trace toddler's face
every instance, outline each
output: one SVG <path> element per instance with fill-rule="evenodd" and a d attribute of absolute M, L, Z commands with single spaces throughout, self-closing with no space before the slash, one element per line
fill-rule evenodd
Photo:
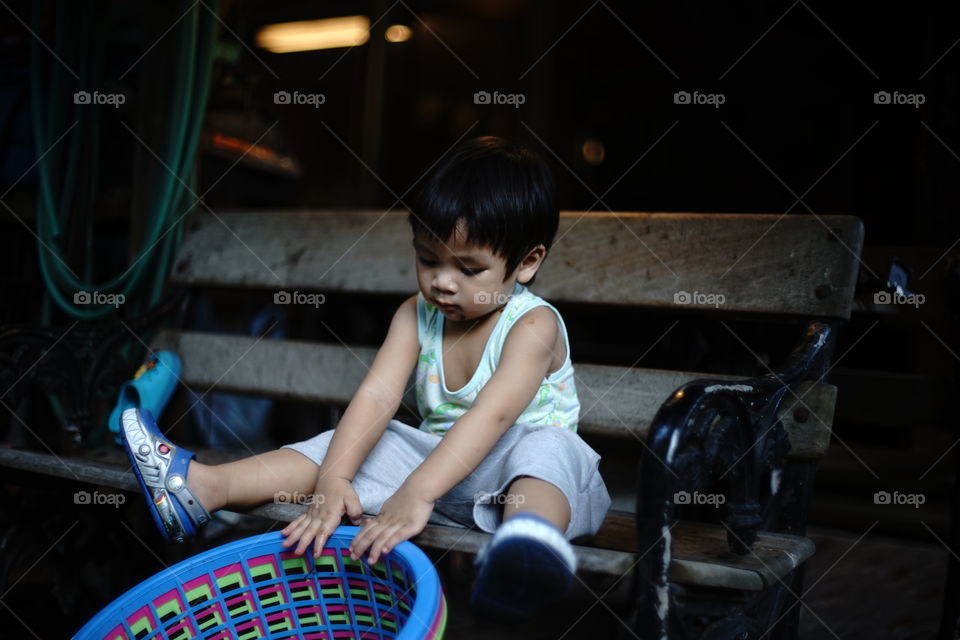
<path fill-rule="evenodd" d="M 426 233 L 420 233 L 414 239 L 418 285 L 426 300 L 440 309 L 448 321 L 458 322 L 475 320 L 503 306 L 513 292 L 517 277 L 517 271 L 507 277 L 505 260 L 492 252 L 489 248 L 466 242 L 462 234 L 458 233 L 444 242 L 440 242 Z"/>

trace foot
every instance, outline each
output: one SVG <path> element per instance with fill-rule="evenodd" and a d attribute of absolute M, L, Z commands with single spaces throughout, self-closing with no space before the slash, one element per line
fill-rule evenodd
<path fill-rule="evenodd" d="M 560 597 L 569 587 L 576 569 L 576 559 L 571 545 L 554 525 L 541 517 L 526 512 L 508 519 L 500 526 L 487 546 L 477 557 L 478 575 L 470 600 L 471 607 L 478 616 L 491 617 L 504 621 L 519 621 L 530 617 Z"/>
<path fill-rule="evenodd" d="M 160 433 L 149 411 L 135 408 L 123 411 L 121 420 L 124 445 L 155 521 L 165 539 L 180 542 L 195 535 L 210 519 L 210 515 L 188 486 L 186 479 L 188 467 L 195 454 L 173 444 Z"/>

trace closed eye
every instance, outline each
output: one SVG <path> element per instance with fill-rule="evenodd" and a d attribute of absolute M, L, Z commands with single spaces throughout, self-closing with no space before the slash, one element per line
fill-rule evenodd
<path fill-rule="evenodd" d="M 487 269 L 482 268 L 472 269 L 464 267 L 460 271 L 465 275 L 470 276 L 475 276 Z"/>
<path fill-rule="evenodd" d="M 418 256 L 418 261 L 423 265 L 429 267 L 435 266 L 435 261 L 429 260 L 428 259 L 421 256 Z"/>

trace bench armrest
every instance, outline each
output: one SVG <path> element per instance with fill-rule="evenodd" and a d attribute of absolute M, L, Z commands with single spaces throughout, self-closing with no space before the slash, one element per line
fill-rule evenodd
<path fill-rule="evenodd" d="M 777 414 L 783 402 L 795 396 L 799 385 L 825 376 L 834 345 L 835 325 L 817 320 L 807 325 L 803 338 L 781 366 L 762 376 L 740 380 L 696 379 L 677 388 L 659 409 L 652 422 L 645 449 L 641 454 L 637 500 L 637 536 L 642 555 L 635 574 L 635 585 L 642 597 L 639 615 L 653 628 L 666 629 L 671 607 L 668 579 L 670 560 L 670 531 L 676 520 L 676 504 L 706 489 L 723 488 L 724 507 L 729 549 L 740 555 L 749 553 L 763 523 L 774 530 L 780 530 L 780 495 L 790 442 Z M 809 483 L 804 482 L 798 506 L 805 517 L 805 504 Z M 764 523 L 764 503 L 775 508 L 767 510 L 768 521 Z"/>

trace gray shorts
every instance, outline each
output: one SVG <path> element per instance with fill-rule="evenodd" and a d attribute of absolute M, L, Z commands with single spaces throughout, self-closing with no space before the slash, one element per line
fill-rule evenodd
<path fill-rule="evenodd" d="M 437 502 L 430 521 L 436 524 L 474 526 L 492 534 L 501 521 L 502 506 L 506 492 L 513 480 L 521 476 L 530 476 L 549 482 L 561 490 L 570 504 L 571 518 L 565 534 L 568 539 L 593 534 L 599 529 L 610 505 L 610 498 L 598 470 L 599 455 L 576 434 L 556 427 L 530 424 L 516 424 L 505 432 L 477 468 Z M 416 469 L 438 444 L 443 436 L 432 434 L 392 419 L 386 430 L 354 477 L 353 484 L 365 513 L 376 514 L 412 471 Z M 307 440 L 284 446 L 301 453 L 319 465 L 323 459 L 333 433 L 331 429 Z"/>

